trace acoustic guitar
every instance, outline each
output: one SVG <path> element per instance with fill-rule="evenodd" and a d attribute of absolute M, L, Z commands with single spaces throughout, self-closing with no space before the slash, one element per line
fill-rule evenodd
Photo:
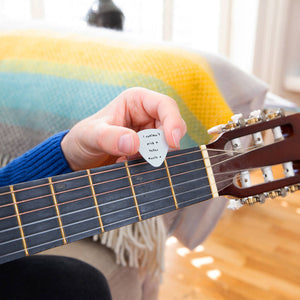
<path fill-rule="evenodd" d="M 18 184 L 0 188 L 0 264 L 117 228 L 220 196 L 227 196 L 233 198 L 231 205 L 236 206 L 247 204 L 262 203 L 268 198 L 283 196 L 300 188 L 300 114 L 285 116 L 282 111 L 271 113 L 254 112 L 247 118 L 237 115 L 227 124 L 213 128 L 221 135 L 210 144 L 169 153 L 161 166 L 154 168 L 142 159 L 57 176 Z M 257 170 L 262 173 L 261 182 L 252 183 L 251 173 Z M 282 177 L 274 178 L 272 168 L 279 165 L 282 169 Z M 251 145 L 245 149 L 244 144 Z"/>

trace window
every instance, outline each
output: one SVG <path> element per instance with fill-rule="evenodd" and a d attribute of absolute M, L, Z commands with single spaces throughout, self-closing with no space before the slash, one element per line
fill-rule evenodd
<path fill-rule="evenodd" d="M 248 72 L 252 71 L 253 58 L 256 29 L 256 22 L 259 0 L 153 0 L 149 1 L 143 0 L 114 0 L 115 4 L 122 9 L 125 16 L 125 26 L 124 31 L 135 34 L 152 41 L 168 40 L 182 45 L 186 47 L 225 55 L 240 67 Z M 0 0 L 0 15 L 1 19 L 18 20 L 43 19 L 50 22 L 71 24 L 83 20 L 94 0 Z"/>

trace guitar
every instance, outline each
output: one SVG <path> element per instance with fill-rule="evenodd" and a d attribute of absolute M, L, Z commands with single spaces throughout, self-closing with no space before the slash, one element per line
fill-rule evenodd
<path fill-rule="evenodd" d="M 210 144 L 169 153 L 162 166 L 154 168 L 142 159 L 102 167 L 90 170 L 80 171 L 0 188 L 0 264 L 26 256 L 143 220 L 216 197 L 225 195 L 234 198 L 233 203 L 240 205 L 246 204 L 263 203 L 266 198 L 285 196 L 287 192 L 297 191 L 300 186 L 299 164 L 300 160 L 300 114 L 285 116 L 282 111 L 266 114 L 255 112 L 245 119 L 240 115 L 235 116 L 230 123 L 213 128 L 221 135 Z M 251 184 L 251 173 L 257 169 L 262 170 L 262 183 Z M 274 178 L 272 168 L 280 164 L 283 170 L 281 178 Z M 247 149 L 243 149 L 243 139 L 251 137 L 252 141 Z M 272 137 L 271 142 L 266 143 L 263 138 L 268 132 Z"/>

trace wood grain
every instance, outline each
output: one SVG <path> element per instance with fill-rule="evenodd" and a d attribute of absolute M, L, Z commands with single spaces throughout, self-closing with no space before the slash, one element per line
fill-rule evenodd
<path fill-rule="evenodd" d="M 270 199 L 263 205 L 246 206 L 237 211 L 226 211 L 210 237 L 205 241 L 199 251 L 190 251 L 184 256 L 179 255 L 176 251 L 187 251 L 178 241 L 167 245 L 166 256 L 166 269 L 160 291 L 159 300 L 177 300 L 181 299 L 190 300 L 198 299 L 213 300 L 255 300 L 259 299 L 274 300 L 289 300 L 300 299 L 300 191 L 283 198 Z M 192 263 L 192 259 L 202 259 L 208 263 L 196 268 Z M 212 273 L 220 276 L 214 279 L 210 278 Z"/>

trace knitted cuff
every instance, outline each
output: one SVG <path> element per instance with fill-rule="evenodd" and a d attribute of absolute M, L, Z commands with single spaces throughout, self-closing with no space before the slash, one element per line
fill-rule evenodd
<path fill-rule="evenodd" d="M 60 145 L 63 138 L 67 133 L 69 131 L 63 131 L 51 137 L 35 147 L 14 160 L 4 167 L 0 169 L 0 186 L 4 186 L 18 183 L 47 177 L 65 173 L 72 172 L 65 158 Z"/>

